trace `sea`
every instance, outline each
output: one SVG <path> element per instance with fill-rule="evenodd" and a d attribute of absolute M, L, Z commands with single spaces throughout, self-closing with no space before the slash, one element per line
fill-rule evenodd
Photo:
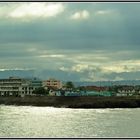
<path fill-rule="evenodd" d="M 121 108 L 109 109 L 110 108 L 104 109 L 80 109 L 62 108 L 46 107 L 24 106 L 14 106 L 0 105 L 0 138 L 57 138 L 111 138 L 140 138 L 140 108 L 136 108 L 132 109 L 126 108 L 125 109 Z"/>

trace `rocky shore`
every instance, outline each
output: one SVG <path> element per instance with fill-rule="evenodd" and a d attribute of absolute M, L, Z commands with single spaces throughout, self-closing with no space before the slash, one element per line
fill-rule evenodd
<path fill-rule="evenodd" d="M 45 96 L 38 96 L 40 97 L 34 96 L 28 96 L 24 97 L 0 97 L 0 104 L 10 105 L 14 105 L 37 106 L 49 106 L 58 107 L 75 108 L 133 108 L 140 107 L 140 97 L 97 97 L 89 96 L 73 97 L 69 97 Z"/>

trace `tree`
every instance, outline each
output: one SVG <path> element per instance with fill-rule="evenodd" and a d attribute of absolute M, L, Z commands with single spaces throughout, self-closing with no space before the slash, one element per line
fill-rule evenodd
<path fill-rule="evenodd" d="M 39 95 L 46 95 L 50 93 L 45 89 L 42 87 L 38 87 L 40 88 L 36 88 L 33 92 L 34 94 Z"/>
<path fill-rule="evenodd" d="M 73 83 L 74 82 L 68 81 L 65 86 L 67 87 L 65 88 L 72 89 L 75 87 Z"/>
<path fill-rule="evenodd" d="M 85 91 L 87 89 L 83 86 L 79 86 L 77 89 L 81 91 Z"/>
<path fill-rule="evenodd" d="M 61 96 L 65 96 L 65 91 L 64 90 L 60 90 Z"/>

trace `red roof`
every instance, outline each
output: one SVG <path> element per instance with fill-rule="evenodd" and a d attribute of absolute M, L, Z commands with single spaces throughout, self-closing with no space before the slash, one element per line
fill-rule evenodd
<path fill-rule="evenodd" d="M 83 87 L 85 90 L 96 91 L 103 91 L 108 89 L 106 87 L 102 87 L 92 86 L 87 86 Z"/>

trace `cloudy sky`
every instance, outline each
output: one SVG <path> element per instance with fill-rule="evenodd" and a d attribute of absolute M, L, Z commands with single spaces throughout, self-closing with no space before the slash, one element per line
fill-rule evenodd
<path fill-rule="evenodd" d="M 140 79 L 140 7 L 140 3 L 112 3 L 78 2 L 73 3 L 67 2 L 63 3 L 57 2 L 58 3 L 36 2 L 8 2 L 1 2 L 0 5 L 0 77 L 13 75 L 36 76 L 42 79 L 47 79 L 51 77 L 66 81 L 66 80 L 81 81 L 115 80 L 135 80 Z"/>

